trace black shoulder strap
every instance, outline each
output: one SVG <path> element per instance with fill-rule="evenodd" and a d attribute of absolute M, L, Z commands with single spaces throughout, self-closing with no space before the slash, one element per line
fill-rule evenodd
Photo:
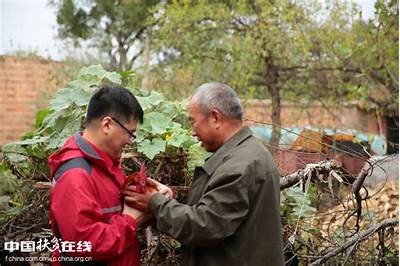
<path fill-rule="evenodd" d="M 59 181 L 59 180 L 63 174 L 67 171 L 71 169 L 78 168 L 84 169 L 86 172 L 90 174 L 92 169 L 92 167 L 88 160 L 82 157 L 78 157 L 67 161 L 65 162 L 59 167 L 58 168 L 54 175 L 53 180 L 53 184 L 54 184 Z"/>

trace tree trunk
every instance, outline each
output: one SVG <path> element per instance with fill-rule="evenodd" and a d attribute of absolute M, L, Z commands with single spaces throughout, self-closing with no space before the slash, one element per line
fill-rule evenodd
<path fill-rule="evenodd" d="M 124 71 L 128 70 L 127 67 L 127 49 L 125 49 L 125 43 L 123 40 L 119 39 L 118 42 L 118 48 L 119 60 L 118 71 Z"/>
<path fill-rule="evenodd" d="M 144 61 L 143 65 L 144 69 L 143 78 L 142 77 L 141 87 L 143 90 L 147 90 L 149 89 L 149 85 L 150 77 L 149 78 L 150 72 L 150 45 L 151 33 L 151 29 L 149 28 L 148 32 L 145 38 L 145 42 L 144 55 L 143 59 Z"/>
<path fill-rule="evenodd" d="M 272 126 L 272 133 L 271 138 L 269 142 L 269 150 L 274 156 L 278 150 L 279 142 L 280 138 L 281 118 L 281 99 L 280 92 L 278 84 L 278 80 L 279 74 L 274 64 L 272 56 L 266 56 L 265 59 L 265 75 L 264 77 L 267 89 L 271 96 L 271 104 L 272 110 L 271 114 Z"/>

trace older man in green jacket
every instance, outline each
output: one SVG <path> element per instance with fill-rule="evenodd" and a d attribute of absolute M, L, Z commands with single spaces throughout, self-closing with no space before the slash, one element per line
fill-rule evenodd
<path fill-rule="evenodd" d="M 206 161 L 203 167 L 196 167 L 187 205 L 180 203 L 173 199 L 169 199 L 160 193 L 149 191 L 143 194 L 135 193 L 132 186 L 125 192 L 127 201 L 135 207 L 152 212 L 157 220 L 157 229 L 171 235 L 183 244 L 182 265 L 218 266 L 227 265 L 284 265 L 279 206 L 279 174 L 268 151 L 242 122 L 243 109 L 234 91 L 225 84 L 217 83 L 208 83 L 199 87 L 189 103 L 189 117 L 194 135 L 199 139 L 206 150 L 213 153 Z"/>

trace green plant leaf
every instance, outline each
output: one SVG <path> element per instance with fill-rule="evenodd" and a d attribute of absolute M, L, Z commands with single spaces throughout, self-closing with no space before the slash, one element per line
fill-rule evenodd
<path fill-rule="evenodd" d="M 65 109 L 71 104 L 70 93 L 70 89 L 66 88 L 57 91 L 56 95 L 54 99 L 50 100 L 49 105 L 49 107 L 51 110 L 58 111 Z"/>
<path fill-rule="evenodd" d="M 148 157 L 151 161 L 158 153 L 166 151 L 165 150 L 166 143 L 163 139 L 159 138 L 156 138 L 151 141 L 147 139 L 146 139 L 140 143 L 139 143 L 138 147 L 138 151 L 142 153 Z"/>
<path fill-rule="evenodd" d="M 12 143 L 15 145 L 22 145 L 20 146 L 27 145 L 35 145 L 47 142 L 48 138 L 47 136 L 42 137 L 40 136 L 32 136 L 34 137 L 23 140 L 15 142 Z"/>
<path fill-rule="evenodd" d="M 2 151 L 6 158 L 10 161 L 14 163 L 21 162 L 25 162 L 27 158 L 26 155 L 27 153 L 25 149 L 21 146 L 14 143 L 8 143 L 10 144 L 6 144 L 2 147 Z"/>
<path fill-rule="evenodd" d="M 170 118 L 165 115 L 161 113 L 155 112 L 152 112 L 145 114 L 145 120 L 143 125 L 143 129 L 147 129 L 148 130 L 153 134 L 163 134 L 166 132 L 172 121 L 171 118 Z"/>
<path fill-rule="evenodd" d="M 151 107 L 159 105 L 163 100 L 164 102 L 164 97 L 161 93 L 154 91 L 153 91 L 147 96 L 138 96 L 136 97 L 138 100 L 140 104 L 145 111 L 150 109 Z"/>
<path fill-rule="evenodd" d="M 58 91 L 54 99 L 52 99 L 49 103 L 49 108 L 52 110 L 56 111 L 60 111 L 67 108 L 72 106 L 72 104 L 76 104 L 78 106 L 86 106 L 88 103 L 91 96 L 91 93 L 79 88 L 65 88 Z"/>
<path fill-rule="evenodd" d="M 121 75 L 116 72 L 108 72 L 100 65 L 93 65 L 82 69 L 79 73 L 78 81 L 79 80 L 85 80 L 86 78 L 86 81 L 95 80 L 97 79 L 99 82 L 105 79 L 113 83 L 120 85 L 121 83 Z M 94 76 L 95 79 L 94 79 L 89 76 Z"/>
<path fill-rule="evenodd" d="M 79 78 L 82 76 L 92 75 L 100 79 L 104 78 L 106 71 L 102 66 L 98 64 L 99 65 L 93 65 L 86 67 L 85 67 L 80 70 L 78 78 Z"/>
<path fill-rule="evenodd" d="M 42 109 L 44 110 L 39 110 L 36 115 L 35 124 L 35 128 L 37 129 L 41 127 L 46 116 L 50 114 L 51 112 L 51 111 L 47 109 Z"/>
<path fill-rule="evenodd" d="M 13 174 L 12 174 L 11 170 L 6 170 L 8 171 L 4 171 L 0 172 L 0 177 L 1 191 L 4 193 L 14 193 L 18 185 L 18 181 L 17 177 Z"/>
<path fill-rule="evenodd" d="M 106 72 L 104 76 L 105 79 L 109 80 L 109 81 L 118 85 L 122 84 L 121 83 L 121 79 L 120 74 L 119 74 L 116 72 Z"/>
<path fill-rule="evenodd" d="M 181 147 L 186 140 L 187 142 L 188 136 L 183 133 L 185 132 L 173 132 L 171 135 L 171 136 L 167 142 L 167 144 L 176 147 Z"/>

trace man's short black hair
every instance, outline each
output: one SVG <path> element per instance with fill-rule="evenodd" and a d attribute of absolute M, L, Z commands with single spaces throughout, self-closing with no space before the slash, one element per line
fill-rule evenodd
<path fill-rule="evenodd" d="M 133 116 L 139 123 L 143 123 L 143 110 L 136 98 L 130 91 L 125 88 L 118 86 L 103 86 L 92 96 L 89 102 L 86 118 L 86 123 L 89 123 L 95 119 L 99 119 L 105 116 L 112 116 L 126 123 Z"/>

